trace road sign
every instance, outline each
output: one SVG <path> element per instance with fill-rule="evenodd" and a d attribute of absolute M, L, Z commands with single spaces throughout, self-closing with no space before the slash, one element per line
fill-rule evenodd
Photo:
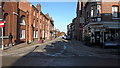
<path fill-rule="evenodd" d="M 83 26 L 81 26 L 80 29 L 80 31 L 83 31 Z"/>
<path fill-rule="evenodd" d="M 6 22 L 2 21 L 0 22 L 0 26 L 2 29 L 2 50 L 4 50 L 3 38 L 3 31 L 4 23 Z"/>
<path fill-rule="evenodd" d="M 4 23 L 6 22 L 2 21 L 0 23 L 0 27 L 4 27 Z"/>

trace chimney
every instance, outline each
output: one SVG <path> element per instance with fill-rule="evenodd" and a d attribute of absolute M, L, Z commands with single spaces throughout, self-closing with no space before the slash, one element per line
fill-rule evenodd
<path fill-rule="evenodd" d="M 38 4 L 37 3 L 36 7 L 41 13 L 41 6 L 42 5 Z"/>

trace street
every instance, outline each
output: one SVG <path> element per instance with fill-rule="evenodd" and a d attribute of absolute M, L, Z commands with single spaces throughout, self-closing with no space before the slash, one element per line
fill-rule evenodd
<path fill-rule="evenodd" d="M 49 42 L 45 44 L 41 45 L 37 45 L 33 47 L 34 46 L 30 47 L 24 48 L 17 50 L 12 53 L 6 54 L 3 52 L 2 60 L 2 64 L 4 64 L 1 66 L 118 66 L 119 64 L 118 52 L 118 48 L 113 48 L 115 49 L 110 48 L 106 49 L 99 48 L 95 48 L 86 46 L 83 44 L 82 43 L 82 42 L 71 40 L 70 41 L 62 39 L 58 38 L 60 39 L 54 40 L 56 41 Z M 114 54 L 112 53 L 110 52 L 114 52 Z"/>

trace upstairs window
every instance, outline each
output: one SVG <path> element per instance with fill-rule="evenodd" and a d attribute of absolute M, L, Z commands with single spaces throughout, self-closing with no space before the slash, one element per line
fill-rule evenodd
<path fill-rule="evenodd" d="M 33 15 L 34 17 L 36 13 L 36 12 L 34 10 Z"/>
<path fill-rule="evenodd" d="M 20 21 L 20 25 L 25 25 L 25 20 L 21 19 Z"/>
<path fill-rule="evenodd" d="M 112 6 L 112 17 L 114 18 L 118 18 L 118 8 L 120 7 L 116 6 Z"/>
<path fill-rule="evenodd" d="M 93 17 L 94 11 L 92 7 L 91 10 L 91 17 Z"/>
<path fill-rule="evenodd" d="M 33 26 L 34 28 L 35 26 L 35 21 L 34 19 Z"/>
<path fill-rule="evenodd" d="M 101 17 L 101 5 L 97 5 L 97 16 L 100 17 Z"/>
<path fill-rule="evenodd" d="M 39 15 L 37 12 L 37 17 L 38 19 L 38 15 Z"/>

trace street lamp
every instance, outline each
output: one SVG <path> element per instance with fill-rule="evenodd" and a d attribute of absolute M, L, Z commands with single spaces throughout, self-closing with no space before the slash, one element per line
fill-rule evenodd
<path fill-rule="evenodd" d="M 26 43 L 28 44 L 29 43 L 27 37 L 28 39 L 28 34 L 27 36 L 28 33 L 27 32 L 28 28 L 27 30 L 28 26 L 29 22 L 28 24 L 28 19 L 29 13 L 27 9 L 26 13 L 27 17 L 26 28 Z"/>

